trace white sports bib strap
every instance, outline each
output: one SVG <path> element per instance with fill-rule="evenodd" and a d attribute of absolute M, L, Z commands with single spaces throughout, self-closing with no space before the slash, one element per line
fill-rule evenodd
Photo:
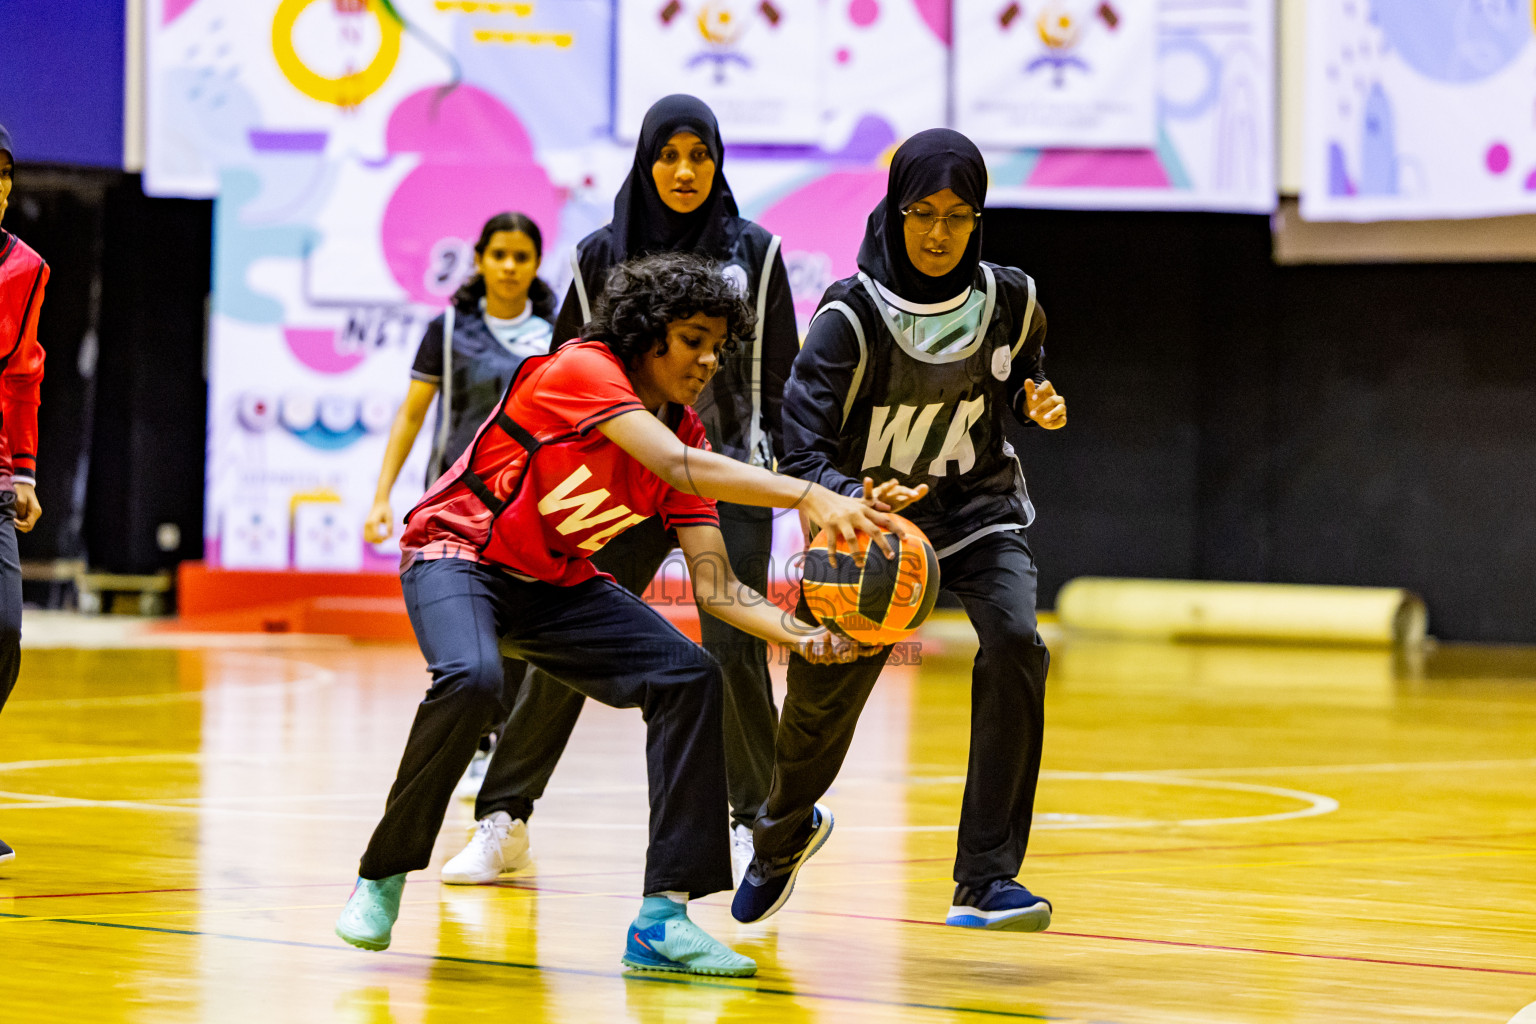
<path fill-rule="evenodd" d="M 441 475 L 448 467 L 446 463 L 446 451 L 450 429 L 451 411 L 453 332 L 455 327 L 455 305 L 450 301 L 444 312 L 443 332 L 442 373 L 439 390 L 439 429 L 432 462 L 435 475 Z"/>
<path fill-rule="evenodd" d="M 842 420 L 842 426 L 846 424 L 861 386 L 868 359 L 867 343 L 863 327 L 858 316 L 851 307 L 840 301 L 834 301 L 821 308 L 812 321 L 833 310 L 837 310 L 847 319 L 854 331 L 859 349 L 859 360 L 855 367 L 849 390 L 844 402 Z"/>
<path fill-rule="evenodd" d="M 577 253 L 573 248 L 571 255 L 571 260 L 573 271 L 573 283 L 575 287 L 584 325 L 591 317 L 591 305 L 585 288 Z"/>
<path fill-rule="evenodd" d="M 1036 285 L 1032 277 L 1026 276 L 1028 292 L 1028 301 L 1019 338 L 1012 350 L 1011 357 L 1016 358 L 1024 345 L 1032 323 L 1033 315 L 1037 304 Z"/>
<path fill-rule="evenodd" d="M 775 261 L 781 245 L 781 236 L 773 235 L 766 254 L 757 291 L 756 317 L 751 368 L 751 388 L 752 410 L 749 437 L 749 458 L 753 465 L 768 466 L 771 462 L 771 453 L 767 450 L 766 437 L 762 425 L 762 354 L 769 281 Z"/>

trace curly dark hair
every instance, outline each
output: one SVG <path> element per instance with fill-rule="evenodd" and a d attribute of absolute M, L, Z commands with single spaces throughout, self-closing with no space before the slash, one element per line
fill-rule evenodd
<path fill-rule="evenodd" d="M 736 285 L 722 273 L 721 263 L 690 252 L 668 252 L 639 257 L 612 267 L 590 320 L 582 330 L 581 339 L 601 341 L 628 367 L 633 368 L 637 358 L 652 351 L 660 343 L 664 348 L 668 325 L 700 313 L 724 318 L 727 323 L 725 354 L 733 353 L 740 343 L 751 339 L 756 325 L 756 314 Z"/>

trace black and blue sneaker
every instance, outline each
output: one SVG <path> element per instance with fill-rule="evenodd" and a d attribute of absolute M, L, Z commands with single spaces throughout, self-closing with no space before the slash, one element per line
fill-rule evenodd
<path fill-rule="evenodd" d="M 820 804 L 815 804 L 811 819 L 812 831 L 804 846 L 797 852 L 770 859 L 758 856 L 752 860 L 735 895 L 732 906 L 732 915 L 740 923 L 753 923 L 769 917 L 782 907 L 792 892 L 796 876 L 805 862 L 823 846 L 833 830 L 834 819 L 830 809 Z"/>
<path fill-rule="evenodd" d="M 0 841 L 0 863 L 4 863 L 12 860 L 16 857 L 15 850 L 3 841 Z"/>
<path fill-rule="evenodd" d="M 945 923 L 952 926 L 998 930 L 1029 932 L 1043 931 L 1050 926 L 1052 910 L 1050 902 L 1034 894 L 1013 879 L 998 879 L 977 887 L 957 886 Z"/>

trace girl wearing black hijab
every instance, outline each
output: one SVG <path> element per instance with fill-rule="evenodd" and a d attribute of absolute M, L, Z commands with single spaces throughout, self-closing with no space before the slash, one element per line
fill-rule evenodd
<path fill-rule="evenodd" d="M 800 343 L 778 237 L 740 215 L 723 171 L 724 152 L 716 119 L 707 104 L 689 95 L 672 95 L 655 102 L 644 118 L 631 171 L 616 196 L 612 222 L 580 241 L 573 256 L 574 278 L 554 327 L 554 347 L 575 338 L 590 317 L 613 266 L 641 255 L 691 250 L 715 259 L 756 310 L 755 336 L 723 364 L 694 406 L 713 450 L 752 465 L 772 467 L 780 451 L 780 408 L 784 385 Z M 525 823 L 561 756 L 585 700 L 582 695 L 540 672 L 530 672 L 489 763 L 476 803 L 477 826 L 468 847 L 443 867 L 443 881 L 456 884 L 487 883 L 528 863 Z M 766 644 L 711 615 L 700 615 L 703 644 L 722 666 L 725 684 L 724 718 L 727 782 L 731 808 L 732 856 L 737 881 L 751 857 L 751 826 L 767 799 L 777 718 L 768 670 Z M 635 594 L 643 593 L 676 543 L 655 518 L 623 533 L 594 556 L 593 563 Z M 766 594 L 772 534 L 772 510 L 719 503 L 720 526 L 733 570 L 747 586 Z"/>
<path fill-rule="evenodd" d="M 945 921 L 958 926 L 1034 932 L 1048 927 L 1052 906 L 1014 881 L 1025 855 L 1039 770 L 1048 654 L 1035 627 L 1036 569 L 1024 532 L 1034 515 L 1018 461 L 1003 432 L 1003 411 L 1051 430 L 1066 425 L 1065 405 L 1042 372 L 1045 317 L 1026 273 L 980 261 L 986 169 L 976 146 L 958 132 L 940 129 L 921 132 L 899 148 L 891 164 L 887 195 L 871 214 L 858 259 L 860 274 L 832 284 L 823 299 L 785 389 L 782 471 L 847 495 L 864 494 L 904 513 L 930 537 L 939 559 L 942 588 L 960 599 L 981 643 L 973 671 L 970 755 L 954 872 L 957 889 Z M 768 917 L 787 901 L 796 873 L 832 831 L 833 815 L 817 802 L 837 777 L 857 720 L 889 653 L 888 648 L 850 664 L 818 666 L 792 656 L 768 804 L 754 829 L 756 855 L 732 903 L 734 916 L 745 923 Z"/>

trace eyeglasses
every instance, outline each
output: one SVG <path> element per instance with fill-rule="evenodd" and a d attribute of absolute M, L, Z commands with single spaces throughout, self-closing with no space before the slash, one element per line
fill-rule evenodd
<path fill-rule="evenodd" d="M 932 211 L 909 208 L 901 211 L 909 223 L 922 234 L 930 233 L 937 223 L 944 222 L 950 233 L 955 235 L 966 234 L 974 229 L 981 216 L 979 212 L 967 210 L 954 212 L 942 218 Z"/>

